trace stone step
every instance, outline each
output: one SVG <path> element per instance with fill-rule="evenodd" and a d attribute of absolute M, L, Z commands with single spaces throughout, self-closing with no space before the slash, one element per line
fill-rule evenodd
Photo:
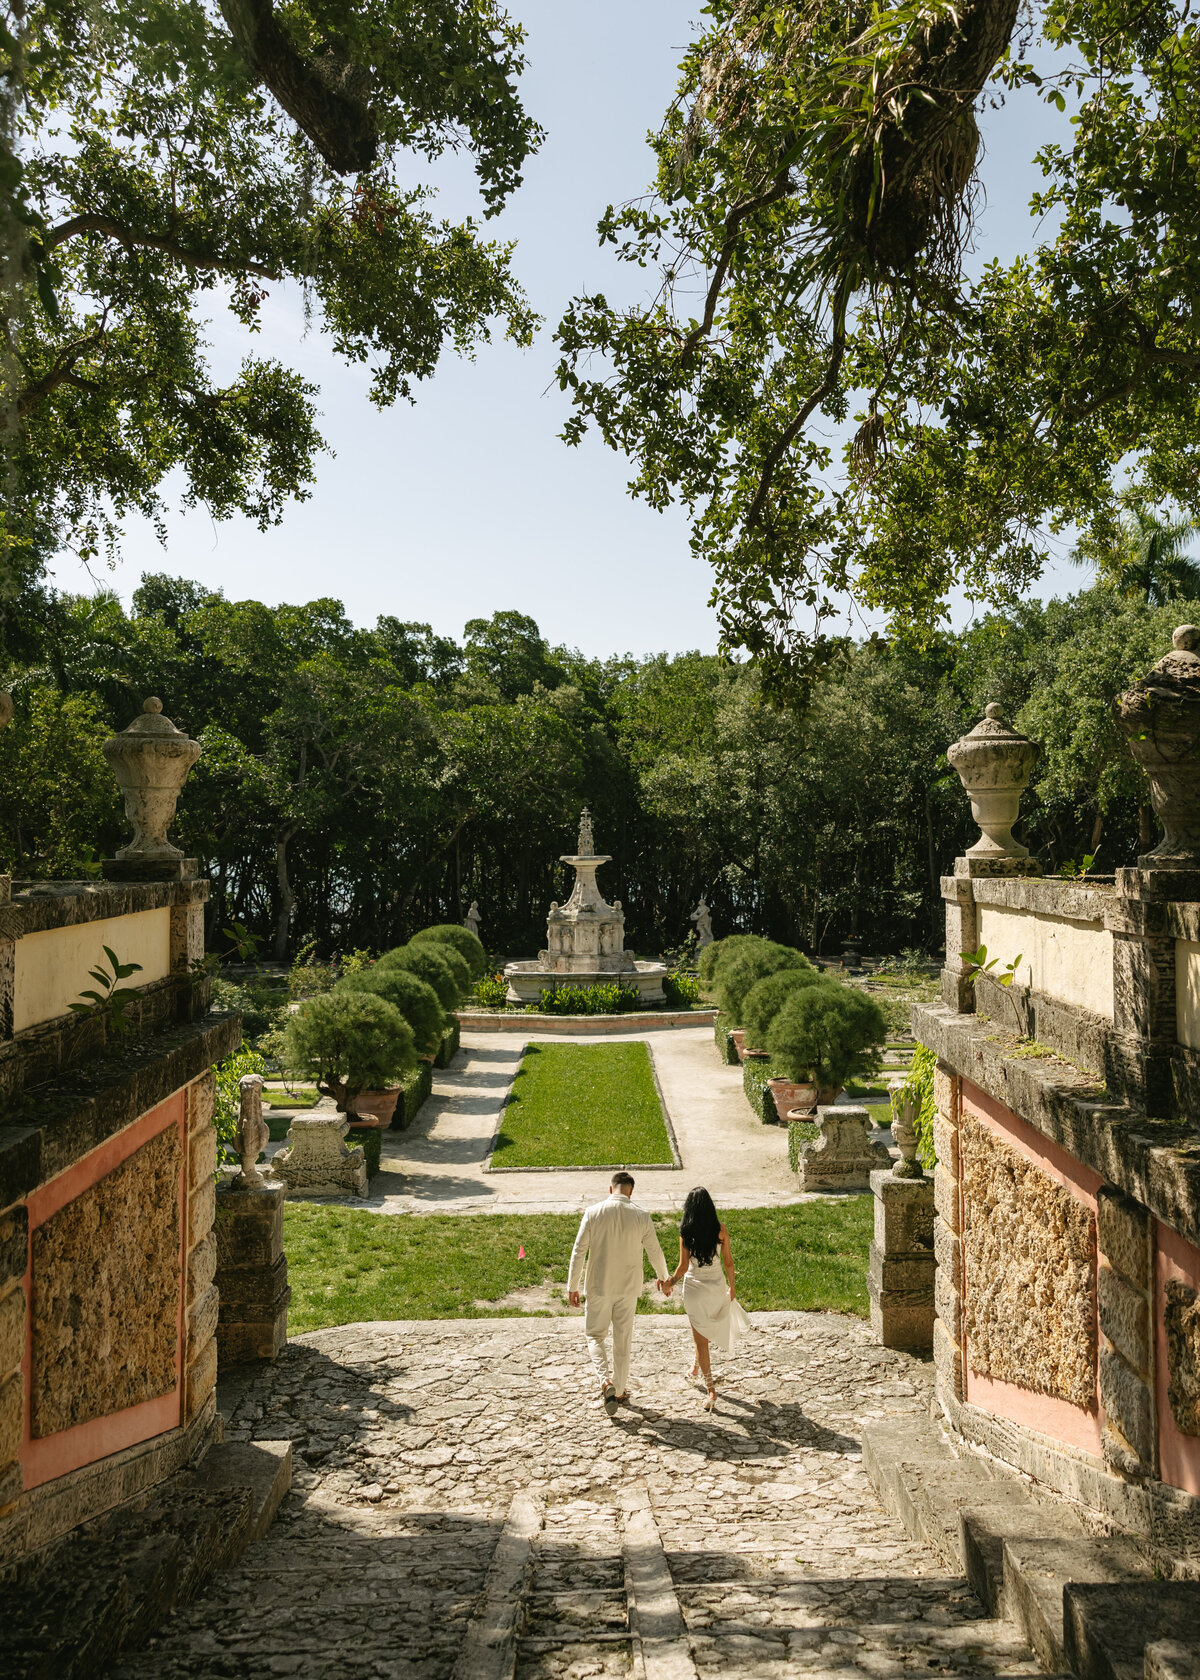
<path fill-rule="evenodd" d="M 1064 1644 L 1064 1588 L 1070 1583 L 1117 1583 L 1151 1576 L 1151 1566 L 1137 1548 L 1122 1538 L 1079 1537 L 1036 1540 L 1006 1539 L 1003 1543 L 1004 1602 L 1009 1615 L 1022 1627 L 1043 1668 L 1055 1671 L 1069 1667 Z"/>
<path fill-rule="evenodd" d="M 1156 1580 L 1148 1551 L 1131 1535 L 1096 1536 L 1087 1532 L 1079 1509 L 1042 1495 L 999 1467 L 959 1459 L 933 1424 L 907 1428 L 909 1420 L 891 1420 L 864 1428 L 862 1462 L 885 1507 L 901 1518 L 914 1538 L 926 1539 L 947 1560 L 961 1567 L 985 1606 L 1018 1625 L 1043 1668 L 1052 1673 L 1071 1672 L 1080 1680 L 1200 1680 L 1200 1582 Z"/>
<path fill-rule="evenodd" d="M 1064 1647 L 1067 1662 L 1079 1680 L 1142 1680 L 1149 1673 L 1176 1665 L 1169 1653 L 1155 1649 L 1164 1641 L 1182 1648 L 1193 1667 L 1200 1644 L 1200 1582 L 1143 1580 L 1139 1581 L 1069 1583 L 1064 1586 Z"/>
<path fill-rule="evenodd" d="M 291 1456 L 287 1442 L 213 1447 L 198 1467 L 184 1471 L 137 1500 L 91 1520 L 44 1551 L 10 1568 L 0 1590 L 0 1670 L 8 1680 L 89 1680 L 125 1650 L 139 1648 L 172 1610 L 199 1595 L 217 1571 L 228 1567 L 265 1528 L 290 1484 Z"/>

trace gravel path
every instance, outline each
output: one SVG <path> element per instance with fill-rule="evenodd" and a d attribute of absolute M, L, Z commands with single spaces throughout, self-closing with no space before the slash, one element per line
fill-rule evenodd
<path fill-rule="evenodd" d="M 606 1195 L 611 1169 L 488 1174 L 484 1169 L 503 1102 L 519 1065 L 526 1040 L 499 1040 L 496 1034 L 463 1034 L 463 1049 L 453 1067 L 435 1076 L 434 1093 L 409 1131 L 384 1133 L 381 1171 L 372 1181 L 369 1197 L 353 1204 L 382 1213 L 575 1212 Z M 636 1201 L 651 1211 L 678 1211 L 690 1187 L 705 1183 L 721 1207 L 772 1206 L 806 1200 L 788 1167 L 785 1129 L 758 1122 L 744 1096 L 740 1069 L 720 1062 L 710 1028 L 688 1028 L 606 1036 L 604 1042 L 647 1042 L 680 1151 L 683 1166 L 642 1168 L 637 1173 Z M 560 1036 L 530 1033 L 528 1041 L 569 1042 Z"/>
<path fill-rule="evenodd" d="M 290 1344 L 279 1362 L 224 1396 L 233 1438 L 292 1438 L 297 1459 L 294 1486 L 271 1530 L 205 1600 L 179 1613 L 150 1647 L 120 1665 L 120 1680 L 257 1680 L 266 1674 L 336 1680 L 492 1680 L 507 1629 L 516 1642 L 515 1680 L 575 1680 L 612 1676 L 667 1680 L 821 1675 L 822 1680 L 879 1680 L 900 1675 L 1033 1676 L 1038 1668 L 1009 1625 L 988 1620 L 970 1591 L 880 1510 L 861 1467 L 858 1432 L 863 1419 L 926 1409 L 930 1367 L 873 1344 L 865 1324 L 828 1314 L 767 1314 L 721 1378 L 720 1409 L 710 1418 L 686 1380 L 687 1330 L 669 1319 L 639 1318 L 635 1334 L 632 1404 L 609 1421 L 592 1393 L 579 1322 L 540 1319 L 360 1325 L 315 1333 Z"/>

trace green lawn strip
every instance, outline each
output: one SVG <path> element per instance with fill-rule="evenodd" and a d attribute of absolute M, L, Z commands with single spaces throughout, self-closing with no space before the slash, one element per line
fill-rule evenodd
<path fill-rule="evenodd" d="M 263 1091 L 264 1106 L 273 1109 L 286 1109 L 296 1111 L 312 1108 L 321 1100 L 321 1093 L 314 1088 L 301 1088 L 291 1092 L 277 1088 L 268 1088 Z"/>
<path fill-rule="evenodd" d="M 865 1105 L 875 1124 L 882 1127 L 890 1126 L 894 1117 L 890 1101 L 884 1102 L 867 1102 Z"/>
<path fill-rule="evenodd" d="M 511 1291 L 532 1285 L 565 1285 L 570 1253 L 578 1226 L 575 1215 L 387 1216 L 297 1202 L 284 1205 L 284 1242 L 292 1291 L 288 1326 L 293 1334 L 356 1321 L 482 1317 L 474 1301 L 495 1302 Z M 786 1207 L 731 1211 L 726 1217 L 734 1250 L 739 1299 L 748 1310 L 832 1310 L 865 1317 L 867 1253 L 873 1218 L 871 1196 Z M 653 1216 L 670 1267 L 678 1260 L 678 1224 L 670 1215 Z M 513 1317 L 522 1309 L 507 1305 L 492 1312 Z M 644 1296 L 643 1306 L 652 1311 L 655 1297 Z M 670 1306 L 679 1309 L 678 1292 Z"/>
<path fill-rule="evenodd" d="M 629 1164 L 671 1164 L 672 1156 L 646 1044 L 638 1042 L 622 1044 L 531 1044 L 526 1051 L 501 1117 L 493 1165 L 508 1168 L 602 1167 Z"/>

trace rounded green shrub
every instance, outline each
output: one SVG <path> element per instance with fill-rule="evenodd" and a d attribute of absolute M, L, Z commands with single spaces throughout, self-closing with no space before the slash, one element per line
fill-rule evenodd
<path fill-rule="evenodd" d="M 745 1030 L 745 1048 L 761 1050 L 766 1048 L 766 1036 L 773 1020 L 784 1003 L 796 989 L 822 983 L 826 979 L 819 971 L 806 964 L 802 967 L 792 966 L 781 969 L 754 983 L 746 995 L 742 1011 L 742 1024 Z"/>
<path fill-rule="evenodd" d="M 487 969 L 487 957 L 482 942 L 469 928 L 456 924 L 437 924 L 424 929 L 413 936 L 414 940 L 440 942 L 453 948 L 467 963 L 471 981 L 479 980 Z"/>
<path fill-rule="evenodd" d="M 371 968 L 345 976 L 338 984 L 336 991 L 369 993 L 379 996 L 399 1010 L 412 1029 L 417 1055 L 431 1056 L 436 1053 L 447 1024 L 447 1016 L 434 989 L 409 969 L 375 964 Z"/>
<path fill-rule="evenodd" d="M 785 968 L 812 969 L 807 959 L 795 948 L 760 939 L 751 945 L 745 945 L 730 953 L 719 962 L 715 973 L 715 988 L 718 1007 L 730 1024 L 741 1026 L 745 998 L 756 983 Z"/>
<path fill-rule="evenodd" d="M 373 993 L 337 990 L 306 1000 L 289 1020 L 284 1035 L 284 1060 L 291 1073 L 311 1077 L 325 1095 L 333 1097 L 343 1112 L 361 1090 L 387 1089 L 417 1064 L 412 1029 L 396 1007 Z"/>
<path fill-rule="evenodd" d="M 781 1005 L 766 1034 L 766 1046 L 776 1066 L 789 1078 L 800 1082 L 811 1077 L 820 1087 L 839 1089 L 852 1078 L 876 1074 L 882 1063 L 881 1051 L 887 1034 L 886 1020 L 877 1002 L 863 991 L 823 978 L 820 984 L 796 989 Z"/>
<path fill-rule="evenodd" d="M 470 988 L 470 976 L 465 960 L 449 944 L 418 940 L 386 952 L 374 967 L 383 970 L 395 967 L 414 973 L 433 988 L 445 1010 L 454 1010 Z"/>
<path fill-rule="evenodd" d="M 698 977 L 702 985 L 710 985 L 715 981 L 717 967 L 723 958 L 742 946 L 754 943 L 767 943 L 758 936 L 750 934 L 733 934 L 709 944 L 699 955 L 697 966 Z"/>

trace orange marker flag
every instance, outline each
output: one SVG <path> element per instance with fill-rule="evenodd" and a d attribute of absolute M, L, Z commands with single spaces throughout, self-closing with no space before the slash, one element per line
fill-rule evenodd
<path fill-rule="evenodd" d="M 524 1247 L 520 1246 L 517 1258 L 522 1259 L 526 1258 Z"/>

